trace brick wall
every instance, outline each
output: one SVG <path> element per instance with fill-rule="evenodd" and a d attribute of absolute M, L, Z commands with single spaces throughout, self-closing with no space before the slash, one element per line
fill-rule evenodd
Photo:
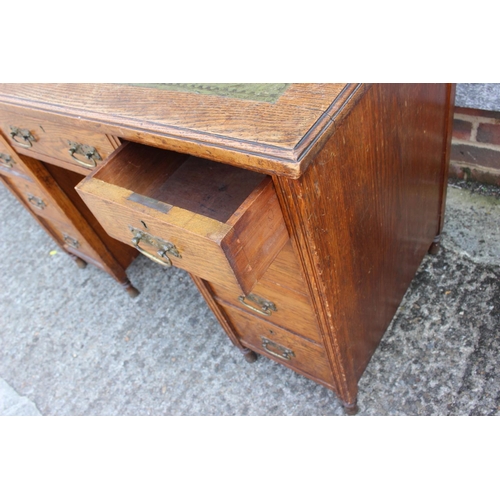
<path fill-rule="evenodd" d="M 469 180 L 474 180 L 484 183 L 500 185 L 500 112 L 479 110 L 478 109 L 455 107 L 449 175 L 452 177 Z"/>

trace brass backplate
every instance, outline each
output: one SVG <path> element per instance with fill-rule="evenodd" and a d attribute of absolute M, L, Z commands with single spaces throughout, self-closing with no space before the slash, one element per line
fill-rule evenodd
<path fill-rule="evenodd" d="M 265 337 L 261 337 L 263 349 L 270 354 L 279 358 L 289 361 L 292 357 L 296 357 L 294 351 L 271 340 Z"/>
<path fill-rule="evenodd" d="M 12 168 L 15 163 L 11 156 L 0 152 L 0 163 L 9 168 Z"/>
<path fill-rule="evenodd" d="M 175 245 L 173 243 L 169 242 L 145 232 L 139 229 L 129 226 L 129 228 L 134 236 L 138 241 L 142 241 L 156 248 L 162 252 L 168 253 L 178 258 L 182 258 L 182 257 Z"/>

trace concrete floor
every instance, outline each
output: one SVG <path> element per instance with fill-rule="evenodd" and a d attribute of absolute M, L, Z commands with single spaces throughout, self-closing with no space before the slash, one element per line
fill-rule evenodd
<path fill-rule="evenodd" d="M 132 301 L 108 275 L 91 266 L 81 271 L 52 241 L 4 187 L 0 186 L 1 253 L 0 268 L 0 415 L 343 415 L 342 408 L 331 391 L 265 358 L 249 366 L 227 338 L 187 275 L 179 270 L 164 270 L 141 256 L 127 270 L 131 280 L 142 292 L 138 298 Z M 500 191 L 494 188 L 457 182 L 448 189 L 447 217 L 442 251 L 438 256 L 425 258 L 400 308 L 359 384 L 360 415 L 500 415 Z"/>

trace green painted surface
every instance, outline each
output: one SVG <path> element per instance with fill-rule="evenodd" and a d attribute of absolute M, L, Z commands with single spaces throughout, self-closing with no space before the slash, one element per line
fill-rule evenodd
<path fill-rule="evenodd" d="M 238 99 L 258 101 L 273 103 L 280 97 L 289 85 L 284 83 L 129 83 L 129 85 L 172 91 L 187 92 L 206 95 L 213 95 Z"/>

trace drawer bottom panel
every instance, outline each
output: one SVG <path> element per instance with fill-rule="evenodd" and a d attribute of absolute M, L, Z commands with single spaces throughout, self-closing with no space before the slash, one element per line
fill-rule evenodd
<path fill-rule="evenodd" d="M 280 363 L 329 387 L 333 387 L 333 379 L 327 356 L 323 347 L 297 336 L 290 332 L 264 320 L 259 319 L 249 314 L 244 313 L 228 304 L 223 304 L 221 308 L 231 324 L 241 343 L 252 350 Z"/>

